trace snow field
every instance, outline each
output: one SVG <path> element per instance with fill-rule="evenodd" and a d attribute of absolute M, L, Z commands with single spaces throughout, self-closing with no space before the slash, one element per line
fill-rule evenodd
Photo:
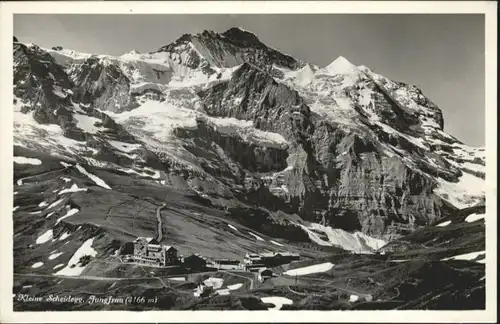
<path fill-rule="evenodd" d="M 67 266 L 59 271 L 55 273 L 55 275 L 70 276 L 77 276 L 81 274 L 85 267 L 78 264 L 80 258 L 86 255 L 93 257 L 97 256 L 97 252 L 92 247 L 93 242 L 95 238 L 90 238 L 83 243 L 78 250 L 74 253 L 72 257 L 68 262 Z M 76 265 L 72 268 L 71 267 L 72 265 Z"/>
<path fill-rule="evenodd" d="M 335 265 L 329 262 L 325 263 L 319 264 L 300 268 L 289 270 L 283 273 L 284 275 L 293 276 L 299 276 L 306 275 L 314 273 L 318 273 L 325 272 L 331 270 L 334 266 Z"/>

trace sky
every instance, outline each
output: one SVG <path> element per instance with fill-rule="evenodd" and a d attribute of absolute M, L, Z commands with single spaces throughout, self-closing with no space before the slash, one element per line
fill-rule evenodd
<path fill-rule="evenodd" d="M 326 66 L 339 56 L 343 56 L 354 64 L 367 66 L 375 72 L 394 80 L 417 85 L 427 97 L 443 110 L 445 130 L 467 144 L 475 146 L 483 146 L 485 141 L 485 37 L 484 15 L 419 14 L 293 14 L 225 15 L 206 14 L 186 15 L 175 14 L 141 15 L 112 15 L 104 14 L 94 15 L 16 14 L 14 18 L 14 35 L 22 42 L 31 42 L 43 47 L 61 46 L 81 52 L 120 55 L 134 49 L 140 52 L 150 52 L 170 43 L 186 33 L 197 33 L 207 30 L 222 32 L 236 25 L 256 34 L 263 43 L 301 60 L 321 66 Z"/>

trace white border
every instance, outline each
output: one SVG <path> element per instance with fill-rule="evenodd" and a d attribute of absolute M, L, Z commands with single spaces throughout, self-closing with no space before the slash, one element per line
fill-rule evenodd
<path fill-rule="evenodd" d="M 1 266 L 0 323 L 41 321 L 58 323 L 77 322 L 121 322 L 126 323 L 150 321 L 162 322 L 275 322 L 376 322 L 380 323 L 395 322 L 432 322 L 436 323 L 455 322 L 496 322 L 496 285 L 496 195 L 496 133 L 497 39 L 496 3 L 491 1 L 345 1 L 278 1 L 274 2 L 258 1 L 218 1 L 114 2 L 79 2 L 49 2 L 36 1 L 0 3 L 0 54 L 0 79 L 1 116 L 0 159 L 5 162 L 0 169 L 0 193 L 3 201 L 0 222 L 2 231 L 0 238 Z M 12 312 L 12 305 L 12 227 L 11 208 L 13 200 L 12 167 L 12 131 L 13 111 L 7 108 L 12 104 L 12 58 L 13 13 L 76 13 L 99 14 L 107 13 L 130 14 L 170 14 L 191 13 L 204 14 L 297 13 L 419 13 L 423 14 L 452 13 L 485 13 L 486 75 L 486 186 L 487 208 L 486 226 L 487 276 L 486 311 L 281 311 L 277 312 L 261 311 L 156 311 L 138 312 L 116 311 L 68 312 Z"/>

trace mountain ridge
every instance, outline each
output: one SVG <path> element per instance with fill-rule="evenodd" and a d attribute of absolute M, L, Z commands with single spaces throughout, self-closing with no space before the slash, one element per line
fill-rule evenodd
<path fill-rule="evenodd" d="M 26 101 L 19 114 L 32 110 L 35 122 L 59 126 L 65 129 L 62 136 L 87 145 L 87 149 L 75 150 L 89 155 L 83 159 L 57 145 L 55 150 L 81 162 L 127 170 L 131 174 L 172 185 L 172 176 L 183 178 L 187 187 L 222 208 L 243 201 L 251 206 L 298 215 L 305 221 L 362 233 L 390 240 L 420 226 L 435 223 L 453 211 L 482 201 L 485 191 L 463 198 L 469 188 L 455 185 L 455 181 L 467 177 L 468 183 L 479 183 L 474 179 L 484 177 L 484 151 L 469 148 L 444 132 L 442 112 L 416 87 L 387 79 L 362 66 L 355 66 L 341 56 L 322 69 L 300 61 L 266 46 L 252 33 L 234 27 L 221 34 L 207 31 L 194 35 L 183 35 L 176 41 L 148 54 L 133 52 L 117 57 L 81 54 L 61 49 L 54 50 L 24 45 L 13 39 L 19 55 L 15 60 L 20 63 L 24 54 L 28 59 L 27 67 L 34 69 L 43 61 L 41 71 L 29 72 L 29 80 L 41 79 L 46 99 L 34 102 L 39 96 L 24 92 L 19 85 L 26 77 L 17 66 L 15 96 Z M 34 141 L 19 133 L 17 145 Z M 53 144 L 47 143 L 45 153 L 54 150 Z M 201 137 L 211 141 L 202 144 Z M 244 152 L 247 159 L 238 157 Z M 28 144 L 33 148 L 41 145 Z"/>

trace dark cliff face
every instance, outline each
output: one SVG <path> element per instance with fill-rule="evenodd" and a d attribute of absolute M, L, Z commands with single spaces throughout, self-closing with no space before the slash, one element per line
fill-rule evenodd
<path fill-rule="evenodd" d="M 80 138 L 81 134 L 70 133 L 69 129 L 74 121 L 69 111 L 72 106 L 70 98 L 71 90 L 73 84 L 70 80 L 62 67 L 56 64 L 53 57 L 35 45 L 29 47 L 20 43 L 14 43 L 14 97 L 22 102 L 22 111 L 26 113 L 33 110 L 33 117 L 39 124 L 59 124 L 65 133 L 74 139 Z"/>
<path fill-rule="evenodd" d="M 102 110 L 114 112 L 119 112 L 125 110 L 131 105 L 132 101 L 130 93 L 130 83 L 128 79 L 116 65 L 105 62 L 96 57 L 90 57 L 81 64 L 73 66 L 69 72 L 75 85 L 74 92 L 74 96 L 76 100 L 86 105 L 91 104 Z"/>
<path fill-rule="evenodd" d="M 276 132 L 295 142 L 300 143 L 300 135 L 305 132 L 309 132 L 312 125 L 309 120 L 310 110 L 304 103 L 299 94 L 283 84 L 276 82 L 270 75 L 246 62 L 235 72 L 229 81 L 220 83 L 213 87 L 198 93 L 203 102 L 205 111 L 211 116 L 224 117 L 232 117 L 243 120 L 252 120 L 256 128 L 266 131 Z M 240 104 L 234 105 L 235 98 Z"/>
<path fill-rule="evenodd" d="M 433 193 L 436 183 L 420 170 L 456 179 L 461 172 L 452 167 L 441 157 L 436 155 L 435 159 L 441 162 L 446 171 L 430 167 L 423 162 L 419 168 L 413 168 L 404 162 L 405 156 L 387 156 L 381 143 L 388 142 L 406 151 L 413 159 L 418 160 L 430 154 L 401 136 L 394 137 L 368 122 L 369 127 L 352 130 L 315 116 L 299 94 L 285 85 L 277 82 L 267 73 L 249 64 L 244 64 L 233 75 L 229 81 L 220 83 L 197 94 L 202 98 L 205 110 L 209 115 L 219 117 L 232 117 L 244 120 L 251 120 L 257 128 L 283 135 L 291 143 L 287 153 L 294 158 L 294 168 L 285 172 L 278 184 L 288 187 L 289 204 L 303 219 L 348 230 L 358 230 L 377 237 L 388 237 L 395 233 L 407 233 L 420 226 L 431 223 L 442 216 L 443 202 Z M 373 99 L 381 116 L 396 129 L 415 135 L 411 127 L 418 124 L 418 118 L 408 112 L 406 108 L 396 101 L 377 85 L 373 84 Z"/>
<path fill-rule="evenodd" d="M 214 127 L 207 124 L 202 120 L 198 120 L 196 129 L 176 129 L 176 135 L 181 138 L 188 138 L 192 140 L 186 148 L 199 157 L 209 160 L 218 159 L 222 160 L 216 165 L 224 165 L 224 160 L 234 162 L 241 167 L 236 173 L 247 171 L 251 173 L 264 173 L 273 171 L 277 172 L 287 167 L 286 160 L 288 156 L 286 149 L 262 146 L 250 143 L 246 143 L 240 138 L 222 133 L 217 131 Z"/>

